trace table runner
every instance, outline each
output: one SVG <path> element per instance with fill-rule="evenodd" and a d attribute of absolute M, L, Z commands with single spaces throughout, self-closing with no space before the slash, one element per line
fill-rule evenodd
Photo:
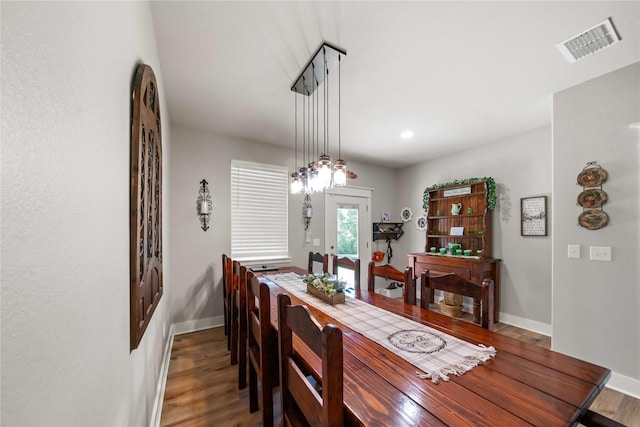
<path fill-rule="evenodd" d="M 343 304 L 332 305 L 306 292 L 306 285 L 298 274 L 290 272 L 263 276 L 306 303 L 319 309 L 344 325 L 381 345 L 411 363 L 423 372 L 415 371 L 420 378 L 429 378 L 437 385 L 439 380 L 448 381 L 451 374 L 460 375 L 496 355 L 496 350 L 492 347 L 471 344 L 432 328 L 348 296 Z"/>

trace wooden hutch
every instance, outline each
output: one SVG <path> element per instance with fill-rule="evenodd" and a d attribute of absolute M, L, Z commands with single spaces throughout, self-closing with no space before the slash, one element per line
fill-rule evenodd
<path fill-rule="evenodd" d="M 489 207 L 489 182 L 485 179 L 451 185 L 425 190 L 425 199 L 427 215 L 426 241 L 425 252 L 408 254 L 410 264 L 417 279 L 426 268 L 435 274 L 454 273 L 479 284 L 486 278 L 494 279 L 494 320 L 498 322 L 500 286 L 500 259 L 491 258 L 492 249 L 491 214 Z M 458 255 L 450 253 L 449 243 L 461 245 L 462 250 L 471 250 L 471 255 Z M 454 214 L 453 205 L 459 206 L 459 213 Z M 447 248 L 447 254 L 440 254 L 441 248 Z M 431 247 L 437 248 L 435 254 L 430 251 Z M 433 292 L 430 296 L 430 301 L 433 301 Z"/>

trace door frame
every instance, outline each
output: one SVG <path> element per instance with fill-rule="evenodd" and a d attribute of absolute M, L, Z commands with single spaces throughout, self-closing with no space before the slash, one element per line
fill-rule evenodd
<path fill-rule="evenodd" d="M 331 254 L 331 245 L 336 243 L 333 236 L 330 236 L 329 228 L 327 225 L 329 218 L 335 218 L 335 214 L 329 207 L 334 205 L 328 202 L 329 198 L 345 196 L 363 199 L 365 207 L 365 211 L 360 216 L 365 222 L 359 225 L 359 257 L 361 264 L 361 275 L 360 279 L 361 287 L 366 287 L 367 273 L 368 264 L 371 257 L 372 231 L 371 204 L 373 188 L 355 187 L 335 187 L 332 189 L 326 189 L 324 202 L 325 210 L 325 234 L 324 238 L 325 244 L 325 253 Z"/>

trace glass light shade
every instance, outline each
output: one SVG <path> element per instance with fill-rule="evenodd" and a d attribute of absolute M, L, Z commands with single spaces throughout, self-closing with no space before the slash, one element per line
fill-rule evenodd
<path fill-rule="evenodd" d="M 298 174 L 298 178 L 300 182 L 301 190 L 301 192 L 308 193 L 308 180 L 307 169 L 303 167 L 302 166 L 299 170 Z"/>
<path fill-rule="evenodd" d="M 338 159 L 334 161 L 334 185 L 338 186 L 342 186 L 346 185 L 346 163 L 343 159 Z"/>
<path fill-rule="evenodd" d="M 298 172 L 292 172 L 291 175 L 291 185 L 290 190 L 292 194 L 298 194 L 301 192 L 302 188 L 302 184 L 298 176 Z"/>
<path fill-rule="evenodd" d="M 320 181 L 319 184 L 323 189 L 330 188 L 332 187 L 332 167 L 331 161 L 329 156 L 324 154 L 320 156 L 318 164 L 319 166 L 318 176 Z"/>
<path fill-rule="evenodd" d="M 316 192 L 321 191 L 322 187 L 321 187 L 319 179 L 318 164 L 317 162 L 313 162 L 309 164 L 308 171 L 308 187 L 310 192 Z"/>

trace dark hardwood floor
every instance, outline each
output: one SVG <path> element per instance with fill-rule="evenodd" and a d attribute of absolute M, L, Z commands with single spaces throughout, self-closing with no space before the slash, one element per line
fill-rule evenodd
<path fill-rule="evenodd" d="M 248 389 L 238 390 L 237 383 L 237 365 L 231 367 L 223 328 L 214 328 L 197 332 L 175 336 L 171 356 L 161 419 L 161 426 L 214 426 L 227 427 L 261 426 L 261 411 L 250 414 Z M 640 400 L 607 388 L 603 391 L 590 408 L 630 427 L 640 427 Z M 536 333 L 504 324 L 497 323 L 495 327 L 496 332 L 547 348 L 551 346 L 550 338 Z M 279 395 L 276 391 L 274 405 L 279 409 Z M 278 409 L 275 417 L 281 416 Z M 275 425 L 279 425 L 279 418 Z"/>

